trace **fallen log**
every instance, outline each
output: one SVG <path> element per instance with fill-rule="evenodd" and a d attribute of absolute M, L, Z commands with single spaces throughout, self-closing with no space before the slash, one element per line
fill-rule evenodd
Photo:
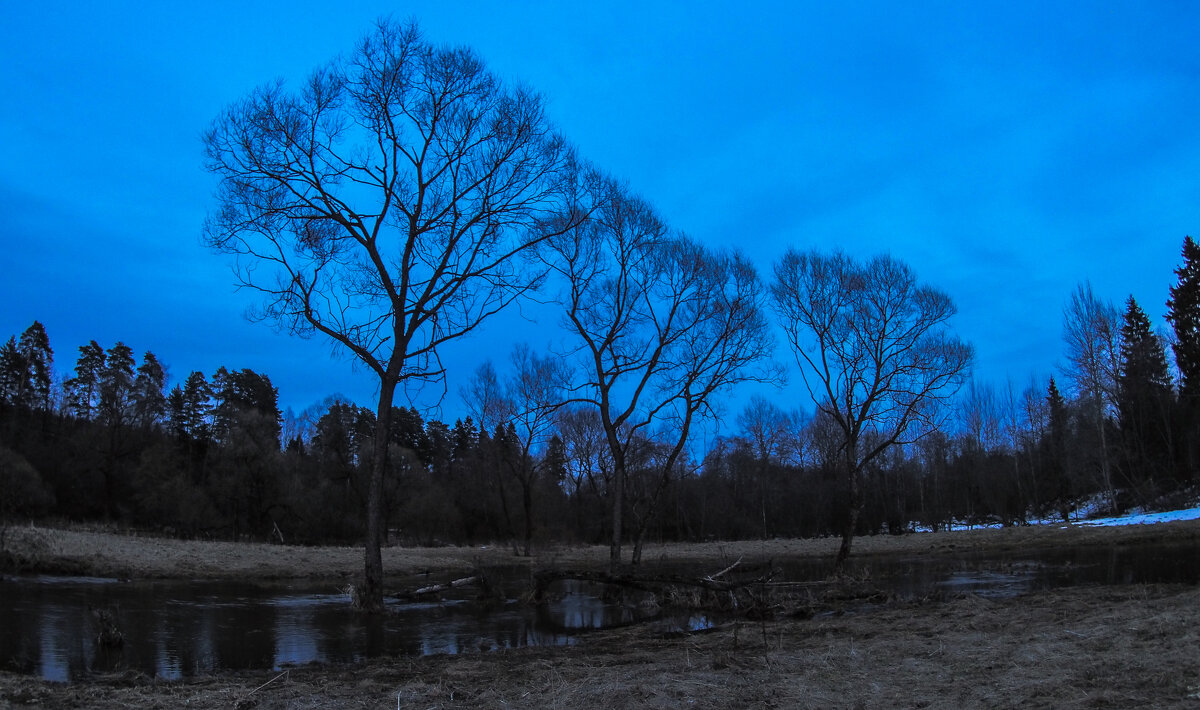
<path fill-rule="evenodd" d="M 479 583 L 479 576 L 472 576 L 454 580 L 450 582 L 424 586 L 416 589 L 400 592 L 392 596 L 397 599 L 410 600 L 422 596 L 438 593 L 452 589 Z"/>

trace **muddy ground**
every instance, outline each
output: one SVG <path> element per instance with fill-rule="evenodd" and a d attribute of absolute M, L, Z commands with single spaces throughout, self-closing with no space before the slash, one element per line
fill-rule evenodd
<path fill-rule="evenodd" d="M 969 595 L 945 600 L 899 601 L 847 614 L 734 622 L 713 631 L 667 638 L 653 624 L 585 634 L 576 647 L 527 648 L 457 656 L 379 659 L 353 666 L 318 666 L 167 681 L 132 675 L 97 677 L 85 682 L 58 684 L 0 672 L 0 707 L 163 708 L 360 708 L 777 707 L 781 708 L 972 707 L 1071 708 L 1200 707 L 1200 589 L 1193 586 L 1079 586 L 995 601 Z M 46 570 L 77 564 L 87 573 L 153 576 L 250 574 L 265 577 L 354 575 L 359 563 L 359 551 L 238 545 L 230 547 L 64 531 L 12 536 L 9 549 L 36 538 Z M 990 549 L 1198 540 L 1200 522 L 1121 528 L 1031 528 L 861 539 L 856 547 L 863 555 L 934 554 Z M 648 548 L 647 560 L 712 563 L 737 557 L 831 555 L 837 543 L 823 540 Z M 389 549 L 391 568 L 464 569 L 479 563 L 512 560 L 503 550 L 409 550 Z M 601 565 L 607 550 L 584 548 L 546 551 L 539 564 Z"/>

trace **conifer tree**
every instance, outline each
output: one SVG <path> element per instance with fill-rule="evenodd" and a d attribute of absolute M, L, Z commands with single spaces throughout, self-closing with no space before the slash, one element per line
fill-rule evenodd
<path fill-rule="evenodd" d="M 1180 472 L 1187 479 L 1200 465 L 1200 436 L 1197 432 L 1197 423 L 1200 419 L 1200 246 L 1188 235 L 1182 247 L 1183 264 L 1175 271 L 1178 281 L 1170 290 L 1166 318 L 1173 326 L 1175 337 L 1174 352 L 1180 378 L 1179 389 L 1181 410 L 1177 415 L 1183 432 L 1180 444 L 1183 466 Z"/>
<path fill-rule="evenodd" d="M 211 427 L 210 422 L 212 390 L 203 372 L 193 371 L 187 379 L 181 392 L 181 420 L 184 432 L 193 439 L 200 440 L 207 440 L 211 435 Z"/>
<path fill-rule="evenodd" d="M 1166 318 L 1173 326 L 1176 338 L 1174 350 L 1181 378 L 1181 393 L 1186 400 L 1196 400 L 1200 394 L 1200 246 L 1189 236 L 1185 238 L 1182 252 L 1184 264 L 1174 271 L 1178 279 L 1177 284 L 1169 289 L 1170 297 L 1167 303 L 1168 311 Z"/>
<path fill-rule="evenodd" d="M 1174 401 L 1172 384 L 1163 343 L 1152 331 L 1149 319 L 1131 295 L 1126 303 L 1120 346 L 1121 365 L 1118 374 L 1117 401 L 1118 419 L 1129 467 L 1128 473 L 1133 480 L 1153 480 L 1163 473 L 1170 460 L 1173 447 L 1171 428 Z"/>
<path fill-rule="evenodd" d="M 1067 444 L 1069 420 L 1069 413 L 1066 402 L 1053 377 L 1050 377 L 1046 398 L 1049 417 L 1048 445 L 1049 453 L 1047 457 L 1051 495 L 1065 522 L 1069 517 L 1069 499 L 1071 494 L 1070 477 L 1067 462 Z"/>
<path fill-rule="evenodd" d="M 99 396 L 99 417 L 103 423 L 113 427 L 121 427 L 129 422 L 131 414 L 131 398 L 134 383 L 136 362 L 131 348 L 122 342 L 118 342 L 106 352 L 103 365 L 100 371 Z"/>
<path fill-rule="evenodd" d="M 0 402 L 13 405 L 19 404 L 23 397 L 23 390 L 27 368 L 26 363 L 19 350 L 15 336 L 0 347 Z"/>
<path fill-rule="evenodd" d="M 99 409 L 101 384 L 106 357 L 105 350 L 94 340 L 88 344 L 79 348 L 80 355 L 75 368 L 75 376 L 66 382 L 68 411 L 81 419 L 94 419 Z"/>
<path fill-rule="evenodd" d="M 1170 395 L 1172 382 L 1162 341 L 1151 329 L 1150 321 L 1135 299 L 1131 296 L 1127 299 L 1121 332 L 1120 354 L 1121 364 L 1118 376 L 1118 390 L 1123 397 L 1134 393 L 1134 389 L 1143 388 L 1161 395 Z"/>
<path fill-rule="evenodd" d="M 164 391 L 166 376 L 165 369 L 152 352 L 145 352 L 142 364 L 138 369 L 133 384 L 132 399 L 134 423 L 141 428 L 151 428 L 159 424 L 167 414 L 167 401 Z"/>
<path fill-rule="evenodd" d="M 212 387 L 216 401 L 213 411 L 213 438 L 223 443 L 228 443 L 237 436 L 242 436 L 266 448 L 278 448 L 282 419 L 277 403 L 277 389 L 272 385 L 268 376 L 246 369 L 231 372 L 222 366 L 212 378 Z"/>
<path fill-rule="evenodd" d="M 17 347 L 25 366 L 24 404 L 36 409 L 49 410 L 50 406 L 53 354 L 46 331 L 40 322 L 36 321 L 21 334 Z"/>
<path fill-rule="evenodd" d="M 186 409 L 183 388 L 179 385 L 175 385 L 168 394 L 166 400 L 166 414 L 168 431 L 181 442 L 186 440 L 188 434 L 185 413 Z"/>

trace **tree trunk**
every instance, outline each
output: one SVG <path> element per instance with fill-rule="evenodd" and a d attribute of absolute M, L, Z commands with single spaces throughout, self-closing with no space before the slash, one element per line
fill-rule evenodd
<path fill-rule="evenodd" d="M 512 464 L 508 462 L 497 459 L 493 467 L 495 474 L 505 529 L 509 539 L 512 550 L 514 556 L 520 556 L 520 550 L 516 531 L 509 508 L 506 487 L 504 481 L 505 477 L 501 469 L 501 465 L 507 465 L 512 471 Z"/>
<path fill-rule="evenodd" d="M 386 471 L 391 412 L 396 383 L 392 378 L 383 377 L 381 383 L 373 448 L 372 462 L 367 501 L 367 524 L 365 548 L 364 579 L 359 598 L 363 610 L 372 613 L 383 612 L 383 571 L 381 549 L 383 537 L 382 500 L 384 476 Z"/>
<path fill-rule="evenodd" d="M 1113 483 L 1107 443 L 1106 424 L 1106 419 L 1102 409 L 1098 412 L 1097 421 L 1100 443 L 1101 467 L 1104 490 L 1107 497 L 1111 514 L 1117 514 L 1117 504 L 1115 490 Z"/>
<path fill-rule="evenodd" d="M 862 503 L 862 496 L 859 473 L 854 460 L 857 456 L 853 453 L 857 447 L 853 445 L 848 445 L 847 457 L 845 462 L 849 496 L 847 516 L 840 546 L 835 561 L 835 571 L 841 573 L 844 569 L 845 563 L 851 551 L 852 540 L 855 533 Z"/>
<path fill-rule="evenodd" d="M 613 487 L 610 493 L 612 497 L 612 535 L 610 545 L 610 560 L 609 564 L 610 572 L 614 572 L 619 568 L 621 561 L 621 554 L 623 523 L 623 507 L 625 467 L 623 456 L 614 456 Z"/>
<path fill-rule="evenodd" d="M 528 558 L 531 554 L 531 549 L 533 533 L 533 498 L 532 494 L 533 480 L 532 481 L 533 472 L 526 470 L 527 475 L 522 481 L 522 485 L 523 503 L 525 523 L 524 528 L 524 548 L 523 555 Z"/>

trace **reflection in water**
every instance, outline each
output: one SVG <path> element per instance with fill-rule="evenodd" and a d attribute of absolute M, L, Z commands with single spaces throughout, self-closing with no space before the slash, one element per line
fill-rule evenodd
<path fill-rule="evenodd" d="M 294 604 L 286 604 L 276 618 L 274 629 L 274 642 L 273 667 L 280 667 L 284 665 L 305 663 L 310 661 L 323 662 L 327 659 L 318 649 L 316 629 L 313 622 L 314 611 Z"/>
<path fill-rule="evenodd" d="M 637 594 L 609 602 L 604 585 L 563 581 L 551 588 L 551 602 L 535 608 L 514 604 L 485 607 L 460 599 L 437 603 L 393 604 L 386 615 L 364 616 L 351 610 L 345 596 L 331 588 L 203 582 L 120 582 L 96 578 L 12 577 L 0 579 L 0 667 L 63 682 L 91 673 L 132 670 L 170 679 L 229 669 L 272 669 L 313 662 L 353 662 L 380 656 L 469 653 L 526 646 L 572 644 L 577 633 L 659 617 L 663 630 L 698 630 L 712 626 L 714 621 L 701 615 L 664 617 Z M 1085 583 L 1200 582 L 1200 545 L 1162 545 L 1055 551 L 1008 557 L 968 556 L 856 561 L 863 567 L 850 573 L 867 574 L 876 585 L 902 597 L 968 592 L 986 596 L 1013 596 L 1051 587 Z M 117 650 L 98 646 L 92 608 L 112 611 L 127 641 Z M 783 564 L 782 578 L 798 581 L 826 578 L 830 571 L 826 562 L 792 562 Z"/>

